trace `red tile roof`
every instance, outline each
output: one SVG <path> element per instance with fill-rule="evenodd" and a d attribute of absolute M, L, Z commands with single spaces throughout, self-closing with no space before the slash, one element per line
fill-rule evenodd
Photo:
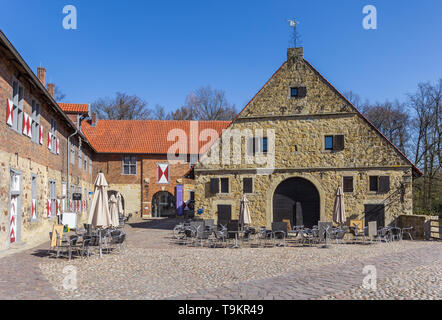
<path fill-rule="evenodd" d="M 69 103 L 64 103 L 58 102 L 58 104 L 63 111 L 69 113 L 88 113 L 89 109 L 89 104 L 85 104 Z"/>
<path fill-rule="evenodd" d="M 188 153 L 204 153 L 213 142 L 216 141 L 216 137 L 204 139 L 204 141 L 199 141 L 199 135 L 206 129 L 212 129 L 213 134 L 221 135 L 223 129 L 227 128 L 231 121 L 199 121 L 147 120 L 98 120 L 96 126 L 91 126 L 88 121 L 82 121 L 82 131 L 96 151 L 100 153 L 120 153 L 165 154 L 176 151 L 176 147 L 170 150 L 171 146 L 177 145 L 178 138 L 176 136 L 182 134 L 186 134 L 180 140 L 189 147 L 179 144 L 184 147 L 183 152 Z M 190 142 L 195 142 L 198 147 L 195 152 L 190 149 Z M 203 138 L 210 136 L 210 132 L 206 131 Z"/>

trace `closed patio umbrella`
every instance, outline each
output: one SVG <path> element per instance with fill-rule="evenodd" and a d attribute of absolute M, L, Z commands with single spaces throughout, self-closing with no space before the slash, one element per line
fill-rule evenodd
<path fill-rule="evenodd" d="M 346 220 L 345 208 L 344 201 L 344 195 L 340 186 L 336 192 L 336 196 L 334 206 L 333 217 L 333 221 L 340 225 L 344 224 Z"/>
<path fill-rule="evenodd" d="M 124 215 L 124 212 L 122 202 L 122 197 L 120 193 L 121 192 L 117 192 L 117 197 L 116 195 L 117 200 L 118 214 L 120 215 Z"/>
<path fill-rule="evenodd" d="M 302 207 L 300 202 L 296 202 L 295 207 L 296 212 L 295 214 L 296 220 L 295 225 L 298 226 L 303 226 L 303 216 Z"/>
<path fill-rule="evenodd" d="M 109 209 L 111 217 L 111 226 L 114 227 L 118 227 L 119 225 L 119 216 L 118 205 L 118 201 L 117 197 L 113 194 L 112 194 L 109 200 Z"/>
<path fill-rule="evenodd" d="M 248 202 L 249 204 L 249 202 L 246 196 L 244 194 L 241 201 L 240 216 L 240 217 L 239 221 L 242 227 L 243 226 L 251 223 L 251 219 L 249 207 Z"/>
<path fill-rule="evenodd" d="M 95 187 L 93 200 L 90 209 L 88 219 L 88 224 L 92 225 L 95 228 L 105 228 L 110 227 L 112 223 L 111 216 L 109 210 L 107 189 L 108 185 L 104 175 L 101 171 L 97 176 L 95 183 Z"/>

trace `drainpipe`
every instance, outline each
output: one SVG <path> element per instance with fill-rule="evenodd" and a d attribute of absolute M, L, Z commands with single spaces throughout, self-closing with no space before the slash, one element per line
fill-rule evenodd
<path fill-rule="evenodd" d="M 78 129 L 75 129 L 75 132 L 71 135 L 68 137 L 67 150 L 67 181 L 66 199 L 66 203 L 68 206 L 69 207 L 70 192 L 69 177 L 70 158 L 70 152 L 71 146 L 70 139 L 78 133 Z"/>
<path fill-rule="evenodd" d="M 66 201 L 69 206 L 70 192 L 69 177 L 70 157 L 71 142 L 70 141 L 72 137 L 76 135 L 79 131 L 79 129 L 81 133 L 81 121 L 86 118 L 83 114 L 79 119 L 78 122 L 78 129 L 76 128 L 74 133 L 69 136 L 68 138 L 67 149 L 68 147 L 67 154 L 67 189 L 66 191 L 67 197 Z"/>

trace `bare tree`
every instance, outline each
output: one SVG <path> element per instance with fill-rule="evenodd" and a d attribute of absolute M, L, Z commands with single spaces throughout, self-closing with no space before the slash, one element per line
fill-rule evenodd
<path fill-rule="evenodd" d="M 185 108 L 189 109 L 189 113 L 197 120 L 232 120 L 236 115 L 236 110 L 234 105 L 229 103 L 223 90 L 213 89 L 209 86 L 204 86 L 190 93 L 186 98 Z"/>
<path fill-rule="evenodd" d="M 357 109 L 363 113 L 365 113 L 370 106 L 368 99 L 363 102 L 361 97 L 357 94 L 350 90 L 343 93 L 343 94 Z"/>
<path fill-rule="evenodd" d="M 384 103 L 378 103 L 365 107 L 365 115 L 387 138 L 405 154 L 407 154 L 408 150 L 410 135 L 410 127 L 411 121 L 408 112 L 406 112 L 405 105 L 396 101 L 393 103 L 387 101 Z"/>
<path fill-rule="evenodd" d="M 58 86 L 55 86 L 54 91 L 54 97 L 55 101 L 60 102 L 61 102 L 65 99 L 66 95 L 67 94 L 64 94 Z"/>
<path fill-rule="evenodd" d="M 409 104 L 415 114 L 413 121 L 414 125 L 414 148 L 415 152 L 414 156 L 416 165 L 422 168 L 424 177 L 421 189 L 421 194 L 417 201 L 426 212 L 434 210 L 434 202 L 440 200 L 442 189 L 441 179 L 442 175 L 441 170 L 441 148 L 442 104 L 442 78 L 435 84 L 427 82 L 419 84 L 417 92 L 409 96 Z M 442 202 L 438 204 L 442 206 Z"/>
<path fill-rule="evenodd" d="M 101 98 L 96 101 L 91 105 L 92 111 L 96 112 L 98 118 L 101 119 L 124 120 L 132 120 L 149 119 L 151 115 L 152 111 L 147 107 L 147 103 L 139 97 L 135 95 L 130 96 L 124 93 L 117 92 L 115 98 Z"/>
<path fill-rule="evenodd" d="M 170 114 L 166 112 L 164 106 L 157 104 L 154 109 L 153 111 L 152 118 L 155 120 L 169 120 L 172 118 Z"/>
<path fill-rule="evenodd" d="M 192 108 L 191 107 L 187 107 L 183 106 L 182 107 L 178 109 L 174 112 L 172 112 L 171 116 L 173 120 L 195 120 L 195 119 Z"/>

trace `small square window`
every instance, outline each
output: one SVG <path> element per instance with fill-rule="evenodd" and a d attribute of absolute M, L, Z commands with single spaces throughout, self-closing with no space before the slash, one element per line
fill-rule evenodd
<path fill-rule="evenodd" d="M 299 95 L 299 88 L 294 87 L 293 89 L 292 87 L 290 91 L 291 97 L 298 97 Z"/>
<path fill-rule="evenodd" d="M 333 150 L 333 136 L 325 136 L 325 150 Z"/>

